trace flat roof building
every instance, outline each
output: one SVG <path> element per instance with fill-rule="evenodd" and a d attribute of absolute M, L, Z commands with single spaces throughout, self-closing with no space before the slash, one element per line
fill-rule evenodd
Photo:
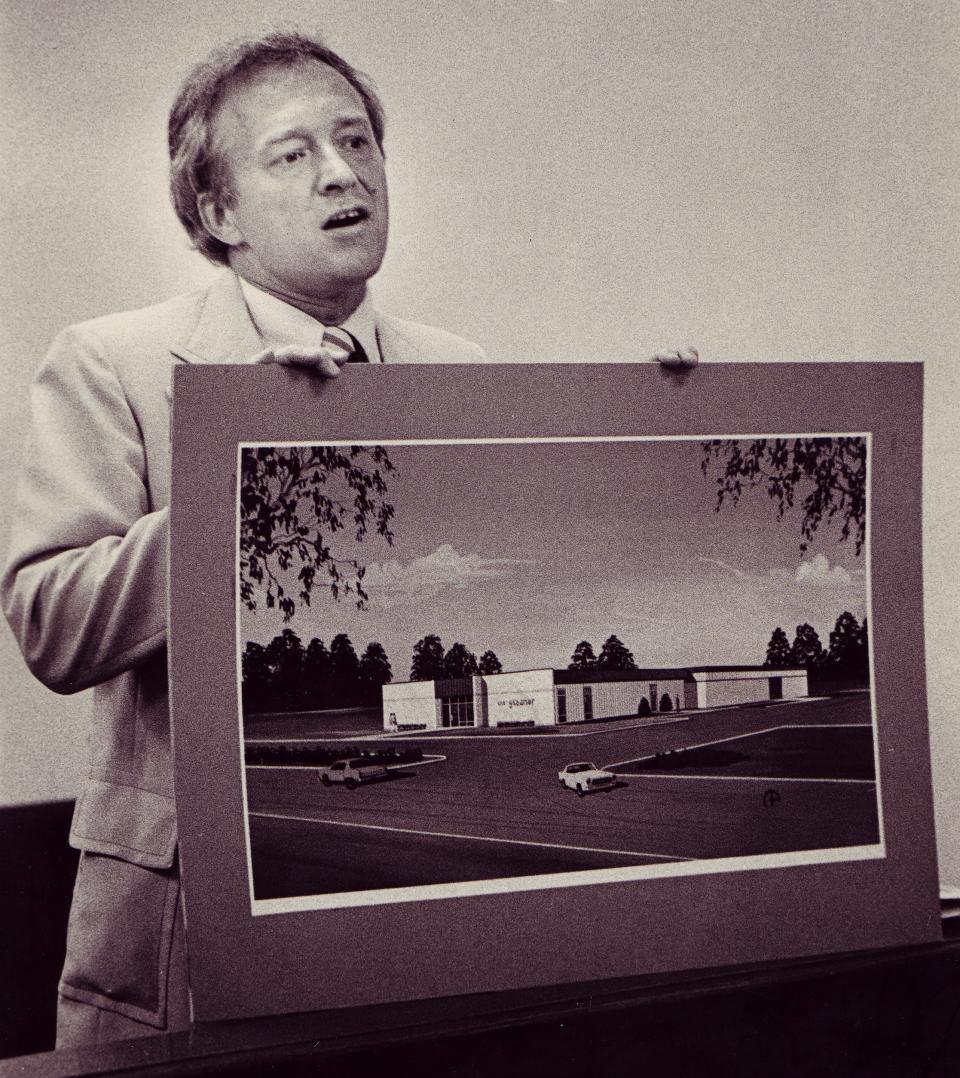
<path fill-rule="evenodd" d="M 800 668 L 775 669 L 753 666 L 702 666 L 678 668 L 655 668 L 617 671 L 538 669 L 428 681 L 390 683 L 383 686 L 384 729 L 396 731 L 469 727 L 477 728 L 551 726 L 602 719 L 703 709 L 782 699 L 793 699 L 808 696 L 807 670 Z"/>

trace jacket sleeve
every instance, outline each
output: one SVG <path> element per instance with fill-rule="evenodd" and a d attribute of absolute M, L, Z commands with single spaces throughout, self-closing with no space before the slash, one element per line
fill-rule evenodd
<path fill-rule="evenodd" d="M 139 427 L 116 372 L 91 329 L 69 328 L 56 339 L 31 389 L 31 426 L 12 519 L 10 552 L 0 585 L 3 608 L 29 668 L 46 685 L 57 692 L 72 693 L 108 679 L 136 665 L 164 646 L 166 637 L 168 509 L 151 507 L 145 453 Z"/>

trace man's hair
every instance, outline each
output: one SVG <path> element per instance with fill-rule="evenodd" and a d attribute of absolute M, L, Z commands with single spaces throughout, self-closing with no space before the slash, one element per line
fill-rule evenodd
<path fill-rule="evenodd" d="M 168 144 L 171 166 L 171 195 L 176 213 L 198 250 L 214 263 L 227 264 L 229 247 L 211 235 L 204 226 L 197 207 L 198 195 L 210 193 L 218 200 L 230 202 L 229 177 L 214 141 L 213 119 L 224 94 L 248 73 L 273 65 L 288 66 L 305 62 L 320 62 L 340 73 L 357 92 L 362 100 L 378 145 L 382 153 L 385 122 L 383 107 L 370 81 L 345 60 L 318 40 L 302 34 L 277 32 L 255 39 L 239 41 L 215 50 L 188 74 L 171 109 L 168 126 Z"/>

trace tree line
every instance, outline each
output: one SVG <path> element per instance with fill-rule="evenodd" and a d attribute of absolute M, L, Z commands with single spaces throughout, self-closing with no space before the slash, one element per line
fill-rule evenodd
<path fill-rule="evenodd" d="M 328 648 L 322 639 L 314 638 L 305 646 L 294 629 L 286 628 L 265 646 L 252 641 L 247 643 L 242 656 L 242 696 L 244 708 L 247 712 L 317 710 L 368 705 L 380 702 L 382 685 L 392 681 L 392 667 L 381 643 L 371 641 L 360 656 L 346 633 L 335 635 Z"/>
<path fill-rule="evenodd" d="M 775 628 L 768 644 L 764 666 L 770 668 L 802 667 L 821 680 L 844 680 L 865 683 L 869 677 L 869 641 L 867 619 L 861 624 L 851 612 L 845 610 L 838 618 L 830 634 L 828 647 L 825 648 L 816 630 L 807 623 L 797 626 L 792 643 L 782 627 Z"/>
<path fill-rule="evenodd" d="M 616 635 L 610 635 L 602 646 L 599 656 L 596 655 L 590 642 L 584 640 L 577 644 L 568 666 L 569 670 L 592 671 L 626 671 L 638 669 L 632 654 Z"/>
<path fill-rule="evenodd" d="M 478 660 L 474 652 L 458 641 L 445 650 L 440 637 L 435 634 L 428 634 L 414 645 L 409 681 L 435 680 L 466 677 L 479 674 L 486 675 L 502 673 L 502 665 L 496 654 L 491 650 L 484 651 Z"/>
<path fill-rule="evenodd" d="M 322 639 L 312 638 L 306 646 L 293 629 L 286 628 L 265 646 L 252 641 L 247 642 L 241 659 L 243 707 L 247 713 L 321 710 L 379 705 L 382 698 L 382 686 L 393 680 L 392 666 L 380 642 L 370 642 L 359 656 L 347 633 L 336 634 L 328 648 Z M 439 636 L 430 633 L 414 645 L 410 674 L 410 681 L 452 678 L 503 672 L 501 662 L 492 650 L 485 651 L 479 658 L 459 641 L 445 650 Z"/>

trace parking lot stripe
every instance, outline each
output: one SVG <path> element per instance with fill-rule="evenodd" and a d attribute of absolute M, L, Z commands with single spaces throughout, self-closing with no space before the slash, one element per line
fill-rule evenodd
<path fill-rule="evenodd" d="M 245 764 L 246 770 L 265 769 L 286 769 L 294 771 L 311 771 L 316 770 L 323 765 L 309 764 L 298 764 L 277 763 L 273 764 Z M 388 770 L 395 770 L 419 767 L 445 762 L 447 757 L 440 754 L 427 756 L 422 760 L 404 763 L 382 765 Z"/>
<path fill-rule="evenodd" d="M 650 858 L 667 861 L 692 861 L 697 859 L 691 857 L 659 854 L 640 851 L 588 847 L 545 842 L 439 832 L 392 826 L 370 824 L 328 819 L 252 811 L 250 816 L 299 822 L 417 835 L 431 837 L 517 845 L 592 853 Z"/>
<path fill-rule="evenodd" d="M 670 751 L 674 754 L 678 754 L 734 741 L 743 740 L 769 733 L 790 729 L 833 729 L 872 728 L 872 723 L 850 723 L 846 724 L 832 723 L 807 724 L 803 723 L 788 723 L 739 734 L 719 739 L 684 746 Z M 664 753 L 656 753 L 603 765 L 605 769 L 647 761 L 655 758 Z M 837 781 L 874 781 L 872 780 L 833 780 Z"/>
<path fill-rule="evenodd" d="M 708 781 L 716 780 L 754 782 L 777 784 L 786 783 L 812 783 L 855 784 L 876 785 L 876 779 L 793 777 L 765 776 L 710 775 L 706 774 L 681 774 L 673 772 L 630 772 L 628 777 L 640 779 L 652 778 L 667 779 L 680 779 Z M 606 769 L 621 765 L 604 765 Z"/>

